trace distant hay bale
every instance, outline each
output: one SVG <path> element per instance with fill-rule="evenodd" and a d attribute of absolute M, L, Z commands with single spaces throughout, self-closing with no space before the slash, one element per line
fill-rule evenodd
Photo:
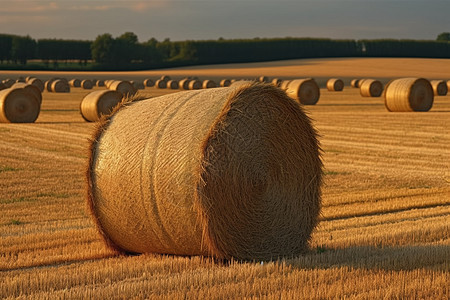
<path fill-rule="evenodd" d="M 191 80 L 192 79 L 187 78 L 185 78 L 179 81 L 179 88 L 185 90 L 189 90 L 189 84 Z"/>
<path fill-rule="evenodd" d="M 42 94 L 40 90 L 37 86 L 27 83 L 22 82 L 18 82 L 14 84 L 13 85 L 11 88 L 25 89 L 23 90 L 35 97 L 39 104 L 40 106 L 42 102 Z"/>
<path fill-rule="evenodd" d="M 38 118 L 40 111 L 40 104 L 36 98 L 30 93 L 21 88 L 8 88 L 0 91 L 0 123 L 33 123 Z"/>
<path fill-rule="evenodd" d="M 143 83 L 144 82 L 138 81 L 130 81 L 130 82 L 136 90 L 143 89 L 145 89 L 145 87 Z"/>
<path fill-rule="evenodd" d="M 197 80 L 191 80 L 189 83 L 189 90 L 195 90 L 200 89 L 202 88 L 202 84 L 201 81 Z"/>
<path fill-rule="evenodd" d="M 80 87 L 84 89 L 92 89 L 94 85 L 92 81 L 87 79 L 86 80 L 82 80 L 80 84 Z"/>
<path fill-rule="evenodd" d="M 160 79 L 158 79 L 155 83 L 155 87 L 158 89 L 166 89 L 167 87 L 167 81 Z"/>
<path fill-rule="evenodd" d="M 231 85 L 231 81 L 228 79 L 222 79 L 219 84 L 220 87 L 227 87 Z"/>
<path fill-rule="evenodd" d="M 286 91 L 287 95 L 305 105 L 315 105 L 318 101 L 320 97 L 320 91 L 319 87 L 314 79 L 310 78 L 300 79 L 293 80 L 288 83 Z"/>
<path fill-rule="evenodd" d="M 395 112 L 427 111 L 431 109 L 434 99 L 434 94 L 433 89 L 429 81 L 423 78 L 404 78 L 400 79 L 392 80 L 386 88 L 385 97 L 385 106 L 388 111 Z"/>
<path fill-rule="evenodd" d="M 26 82 L 28 83 L 35 86 L 39 89 L 41 93 L 43 92 L 45 87 L 43 82 L 40 79 L 36 78 L 32 78 Z"/>
<path fill-rule="evenodd" d="M 432 84 L 433 91 L 435 96 L 443 96 L 447 95 L 448 89 L 446 82 L 443 80 L 433 80 L 429 82 Z"/>
<path fill-rule="evenodd" d="M 32 76 L 27 76 L 26 78 L 25 76 L 25 81 L 28 82 L 32 79 L 36 78 Z"/>
<path fill-rule="evenodd" d="M 266 76 L 260 76 L 257 81 L 261 82 L 262 83 L 267 83 L 269 82 L 269 78 Z"/>
<path fill-rule="evenodd" d="M 97 85 L 98 79 L 91 79 L 91 81 L 94 87 L 95 86 Z"/>
<path fill-rule="evenodd" d="M 118 105 L 121 101 L 123 97 L 122 93 L 117 91 L 111 90 L 101 90 L 92 92 L 85 96 L 82 101 L 80 107 L 80 112 L 83 118 L 87 121 L 94 122 L 99 120 L 102 115 L 109 115 L 112 111 L 114 107 Z"/>
<path fill-rule="evenodd" d="M 0 90 L 6 89 L 7 88 L 3 82 L 0 82 Z"/>
<path fill-rule="evenodd" d="M 81 87 L 81 80 L 79 79 L 72 79 L 69 81 L 69 85 L 72 87 Z"/>
<path fill-rule="evenodd" d="M 179 84 L 178 81 L 174 80 L 168 80 L 166 86 L 167 84 L 167 88 L 172 89 L 177 89 L 179 88 Z"/>
<path fill-rule="evenodd" d="M 125 96 L 130 96 L 135 94 L 137 92 L 136 91 L 132 84 L 128 81 L 111 81 L 109 85 L 109 89 L 117 91 L 121 93 Z"/>
<path fill-rule="evenodd" d="M 160 80 L 167 82 L 167 81 L 171 80 L 171 77 L 167 75 L 162 75 L 160 78 Z"/>
<path fill-rule="evenodd" d="M 241 260 L 267 260 L 298 255 L 306 250 L 312 232 L 318 221 L 320 207 L 322 172 L 317 135 L 301 106 L 279 89 L 270 84 L 251 84 L 240 89 L 221 88 L 181 92 L 130 103 L 115 113 L 111 118 L 100 123 L 91 141 L 89 166 L 87 172 L 88 204 L 97 227 L 108 245 L 121 252 L 138 253 L 165 253 L 179 255 L 209 255 L 219 258 L 235 258 Z"/>
<path fill-rule="evenodd" d="M 280 87 L 282 90 L 286 90 L 289 84 L 292 80 L 282 80 L 280 84 Z"/>
<path fill-rule="evenodd" d="M 96 86 L 99 87 L 104 87 L 105 86 L 105 82 L 102 80 L 97 80 L 96 82 Z"/>
<path fill-rule="evenodd" d="M 352 80 L 351 81 L 351 87 L 355 88 L 359 88 L 359 85 L 360 79 L 354 79 Z"/>
<path fill-rule="evenodd" d="M 379 97 L 382 95 L 383 91 L 383 86 L 381 82 L 377 80 L 371 79 L 366 79 L 361 83 L 360 84 L 360 95 L 363 97 Z"/>
<path fill-rule="evenodd" d="M 202 84 L 202 88 L 204 89 L 213 88 L 217 87 L 216 83 L 214 81 L 210 80 L 204 80 Z"/>
<path fill-rule="evenodd" d="M 52 86 L 52 83 L 57 79 L 51 78 L 53 79 L 50 79 L 46 81 L 45 81 L 44 85 L 44 89 L 49 92 L 52 92 L 51 84 Z"/>
<path fill-rule="evenodd" d="M 148 78 L 143 81 L 145 87 L 153 87 L 155 84 L 153 80 Z"/>
<path fill-rule="evenodd" d="M 26 79 L 23 77 L 21 76 L 17 78 L 15 82 L 18 83 L 26 83 Z"/>
<path fill-rule="evenodd" d="M 4 85 L 8 88 L 10 88 L 15 82 L 15 80 L 8 78 L 2 81 Z"/>
<path fill-rule="evenodd" d="M 344 88 L 344 82 L 340 79 L 336 78 L 332 78 L 327 81 L 327 87 L 328 91 L 342 91 Z"/>
<path fill-rule="evenodd" d="M 279 87 L 281 86 L 282 80 L 278 78 L 273 78 L 271 82 L 274 86 Z"/>
<path fill-rule="evenodd" d="M 51 83 L 51 91 L 57 93 L 69 93 L 70 91 L 70 86 L 67 81 L 66 81 L 58 79 Z"/>
<path fill-rule="evenodd" d="M 106 88 L 108 88 L 109 90 L 110 85 L 116 80 L 106 80 L 104 81 Z"/>

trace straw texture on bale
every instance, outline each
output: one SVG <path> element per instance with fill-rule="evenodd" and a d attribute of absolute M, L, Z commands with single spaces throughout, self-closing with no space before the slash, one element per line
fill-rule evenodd
<path fill-rule="evenodd" d="M 110 90 L 114 90 L 120 92 L 125 96 L 135 95 L 136 91 L 132 84 L 128 81 L 112 81 L 111 83 L 110 81 L 109 88 Z"/>
<path fill-rule="evenodd" d="M 383 91 L 383 86 L 381 82 L 377 80 L 371 79 L 365 79 L 364 81 L 360 82 L 360 95 L 363 97 L 379 97 L 382 95 Z"/>
<path fill-rule="evenodd" d="M 51 90 L 52 92 L 61 93 L 69 93 L 70 91 L 70 86 L 67 81 L 62 81 L 64 80 L 57 79 L 51 83 Z"/>
<path fill-rule="evenodd" d="M 221 88 L 222 87 L 227 87 L 231 85 L 231 81 L 228 79 L 222 79 L 219 84 Z"/>
<path fill-rule="evenodd" d="M 101 90 L 92 92 L 85 96 L 82 101 L 80 107 L 80 112 L 83 118 L 87 121 L 95 122 L 99 120 L 102 115 L 109 115 L 112 111 L 114 107 L 118 105 L 121 101 L 123 97 L 122 93 L 117 91 L 109 90 Z"/>
<path fill-rule="evenodd" d="M 5 123 L 32 123 L 38 118 L 40 111 L 40 104 L 35 96 L 21 88 L 8 88 L 0 91 L 0 122 Z"/>
<path fill-rule="evenodd" d="M 189 83 L 189 90 L 194 90 L 201 89 L 202 87 L 202 82 L 198 80 L 191 80 Z"/>
<path fill-rule="evenodd" d="M 314 79 L 310 78 L 300 79 L 290 81 L 287 86 L 286 93 L 292 98 L 298 101 L 304 105 L 315 105 L 318 101 L 320 97 L 320 91 L 319 87 Z"/>
<path fill-rule="evenodd" d="M 344 82 L 340 79 L 336 78 L 332 78 L 327 81 L 327 87 L 328 91 L 342 91 L 344 88 Z"/>
<path fill-rule="evenodd" d="M 90 80 L 89 80 L 85 79 L 87 80 L 82 80 L 80 84 L 81 88 L 86 89 L 92 89 L 94 85 L 92 81 Z"/>
<path fill-rule="evenodd" d="M 204 89 L 211 88 L 215 88 L 217 86 L 215 82 L 212 80 L 204 80 L 202 84 L 202 88 Z"/>
<path fill-rule="evenodd" d="M 178 81 L 174 80 L 170 80 L 168 81 L 167 82 L 167 88 L 172 89 L 177 89 L 179 88 L 179 84 Z"/>
<path fill-rule="evenodd" d="M 155 87 L 159 89 L 163 89 L 167 88 L 167 81 L 160 79 L 158 79 L 155 83 Z"/>
<path fill-rule="evenodd" d="M 179 81 L 179 88 L 185 90 L 189 90 L 189 84 L 191 80 L 187 78 L 185 78 Z"/>
<path fill-rule="evenodd" d="M 42 102 L 42 94 L 38 87 L 35 86 L 30 84 L 21 82 L 17 82 L 10 88 L 16 88 L 23 89 L 28 93 L 35 97 L 39 104 L 40 106 Z"/>
<path fill-rule="evenodd" d="M 144 82 L 143 80 L 144 86 L 149 87 L 153 87 L 155 84 L 153 80 L 151 79 L 145 79 Z"/>
<path fill-rule="evenodd" d="M 35 86 L 39 89 L 41 93 L 43 92 L 45 87 L 43 82 L 40 79 L 36 78 L 31 78 L 31 79 L 27 81 L 27 83 Z"/>
<path fill-rule="evenodd" d="M 87 198 L 89 207 L 100 232 L 109 246 L 121 252 L 141 253 L 150 252 L 183 255 L 211 255 L 218 258 L 265 259 L 296 255 L 306 250 L 312 229 L 317 225 L 320 208 L 322 169 L 316 133 L 300 105 L 288 97 L 282 90 L 267 84 L 250 84 L 240 89 L 222 88 L 182 92 L 130 103 L 117 111 L 108 119 L 101 121 L 91 141 L 90 160 L 86 175 L 88 184 Z"/>
<path fill-rule="evenodd" d="M 81 80 L 79 79 L 72 79 L 69 81 L 69 85 L 72 87 L 81 87 Z"/>
<path fill-rule="evenodd" d="M 385 105 L 388 111 L 397 112 L 426 111 L 430 110 L 433 104 L 434 98 L 434 94 L 433 89 L 429 81 L 423 78 L 404 78 L 400 79 L 392 80 L 386 88 L 384 95 L 385 97 Z"/>
<path fill-rule="evenodd" d="M 104 87 L 105 86 L 105 82 L 102 80 L 97 80 L 96 82 L 96 86 L 99 87 Z"/>
<path fill-rule="evenodd" d="M 429 82 L 432 84 L 433 91 L 435 96 L 443 96 L 447 95 L 448 90 L 446 82 L 442 80 L 433 80 Z"/>

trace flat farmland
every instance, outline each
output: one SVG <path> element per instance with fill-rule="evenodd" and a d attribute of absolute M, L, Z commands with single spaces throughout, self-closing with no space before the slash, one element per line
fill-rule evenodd
<path fill-rule="evenodd" d="M 303 106 L 320 135 L 324 173 L 322 210 L 319 225 L 313 233 L 309 252 L 300 256 L 267 262 L 218 261 L 210 258 L 149 254 L 130 256 L 117 255 L 103 244 L 86 207 L 84 174 L 87 164 L 89 139 L 96 125 L 84 121 L 79 112 L 80 101 L 89 91 L 74 87 L 69 94 L 44 92 L 40 116 L 35 124 L 0 124 L 0 294 L 1 298 L 141 298 L 184 299 L 275 298 L 279 299 L 328 298 L 372 299 L 381 298 L 414 298 L 449 299 L 450 238 L 450 95 L 435 97 L 433 108 L 427 113 L 393 113 L 385 110 L 383 98 L 364 98 L 349 83 L 351 78 L 373 77 L 385 82 L 396 77 L 419 76 L 431 79 L 450 79 L 450 60 L 400 59 L 326 59 L 242 65 L 196 67 L 143 72 L 95 73 L 0 72 L 1 78 L 31 75 L 46 79 L 56 75 L 68 78 L 129 79 L 156 78 L 166 73 L 177 79 L 187 75 L 209 78 L 252 78 L 262 75 L 284 78 L 316 77 L 322 88 L 319 102 L 313 106 Z M 324 87 L 325 78 L 345 78 L 345 87 L 343 92 L 329 92 Z M 147 88 L 139 93 L 144 96 L 151 97 L 178 91 Z"/>

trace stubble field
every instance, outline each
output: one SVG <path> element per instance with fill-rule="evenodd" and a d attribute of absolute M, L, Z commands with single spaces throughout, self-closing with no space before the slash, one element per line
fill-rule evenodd
<path fill-rule="evenodd" d="M 349 86 L 348 78 L 370 75 L 361 71 L 350 71 L 335 66 L 340 60 L 318 60 L 307 69 L 298 68 L 298 76 L 286 72 L 284 77 L 318 76 L 318 82 L 327 77 L 347 77 L 344 92 L 330 92 L 323 88 L 317 105 L 304 107 L 321 136 L 325 177 L 321 222 L 313 234 L 309 253 L 296 257 L 270 262 L 215 261 L 209 258 L 149 254 L 133 256 L 119 256 L 105 247 L 86 209 L 85 200 L 84 172 L 87 165 L 88 140 L 95 124 L 85 122 L 79 113 L 79 102 L 89 91 L 74 87 L 69 95 L 44 92 L 41 113 L 35 124 L 0 124 L 0 292 L 1 298 L 157 298 L 194 299 L 217 298 L 274 298 L 291 299 L 314 298 L 354 298 L 358 299 L 391 298 L 449 299 L 450 243 L 450 96 L 435 97 L 434 107 L 427 113 L 391 113 L 386 110 L 382 98 L 362 98 L 358 90 Z M 450 72 L 444 77 L 449 61 L 443 61 L 440 70 L 421 60 L 411 60 L 402 71 L 386 61 L 377 61 L 386 65 L 371 76 L 385 81 L 398 76 L 414 76 L 420 69 L 428 79 L 450 79 Z M 235 69 L 206 68 L 170 70 L 172 76 L 181 76 L 187 72 L 205 79 L 208 71 L 212 77 L 254 77 L 260 75 L 282 78 L 283 66 L 273 64 L 250 72 L 245 66 Z M 128 74 L 76 74 L 77 77 L 118 78 L 156 77 L 168 72 L 153 71 L 146 74 L 139 72 Z M 175 91 L 146 88 L 140 94 L 152 97 Z M 9 73 L 2 76 L 17 77 L 19 73 Z M 34 76 L 48 77 L 52 74 L 42 73 Z M 75 74 L 62 74 L 70 80 Z"/>

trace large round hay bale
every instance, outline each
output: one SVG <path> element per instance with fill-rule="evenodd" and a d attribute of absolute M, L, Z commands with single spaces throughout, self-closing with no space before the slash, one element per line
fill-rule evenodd
<path fill-rule="evenodd" d="M 4 85 L 8 88 L 10 88 L 15 82 L 15 80 L 8 78 L 6 79 L 5 79 L 2 81 Z"/>
<path fill-rule="evenodd" d="M 383 86 L 381 82 L 377 80 L 371 79 L 364 79 L 364 81 L 360 82 L 360 95 L 363 97 L 379 97 L 382 95 L 383 91 Z"/>
<path fill-rule="evenodd" d="M 117 91 L 111 90 L 101 90 L 92 92 L 85 96 L 82 101 L 80 107 L 80 112 L 83 118 L 87 121 L 95 122 L 99 120 L 102 115 L 109 115 L 112 111 L 114 107 L 118 105 L 121 101 L 123 97 L 122 93 Z"/>
<path fill-rule="evenodd" d="M 202 84 L 202 88 L 204 89 L 213 88 L 217 87 L 216 83 L 212 80 L 204 80 Z"/>
<path fill-rule="evenodd" d="M 189 83 L 189 90 L 194 90 L 201 89 L 202 87 L 202 82 L 198 80 L 191 80 Z"/>
<path fill-rule="evenodd" d="M 124 96 L 128 96 L 133 95 L 137 92 L 136 91 L 132 84 L 128 81 L 112 81 L 109 85 L 109 89 L 121 92 Z"/>
<path fill-rule="evenodd" d="M 85 79 L 87 80 L 82 80 L 80 84 L 80 87 L 84 89 L 92 89 L 94 85 L 91 80 Z"/>
<path fill-rule="evenodd" d="M 443 80 L 433 80 L 429 82 L 432 86 L 433 90 L 435 96 L 443 96 L 447 95 L 448 90 L 446 82 Z"/>
<path fill-rule="evenodd" d="M 231 85 L 231 81 L 228 79 L 222 79 L 219 84 L 221 88 L 222 87 L 227 87 Z"/>
<path fill-rule="evenodd" d="M 18 82 L 14 84 L 13 85 L 11 88 L 25 89 L 23 90 L 35 97 L 39 104 L 40 106 L 42 102 L 42 94 L 40 90 L 37 86 L 28 83 Z"/>
<path fill-rule="evenodd" d="M 215 257 L 249 260 L 262 260 L 297 255 L 306 250 L 311 233 L 318 221 L 320 207 L 321 163 L 316 132 L 299 104 L 288 97 L 282 90 L 267 84 L 251 84 L 240 89 L 222 88 L 181 92 L 132 103 L 117 111 L 110 119 L 100 123 L 92 139 L 89 167 L 87 173 L 88 203 L 97 226 L 108 245 L 122 252 L 141 253 L 151 252 L 181 255 L 211 255 Z"/>
<path fill-rule="evenodd" d="M 97 80 L 96 82 L 96 86 L 99 87 L 104 87 L 105 85 L 105 84 L 104 80 Z"/>
<path fill-rule="evenodd" d="M 69 93 L 70 91 L 70 86 L 67 81 L 66 81 L 58 79 L 51 83 L 51 90 L 52 92 L 61 93 Z"/>
<path fill-rule="evenodd" d="M 185 90 L 189 90 L 189 84 L 191 80 L 189 78 L 185 78 L 179 81 L 179 88 Z"/>
<path fill-rule="evenodd" d="M 69 81 L 69 85 L 72 87 L 81 87 L 81 80 L 79 79 L 72 79 Z"/>
<path fill-rule="evenodd" d="M 401 79 L 392 80 L 386 88 L 385 97 L 385 105 L 388 111 L 397 112 L 424 111 L 430 110 L 433 104 L 434 98 L 434 94 L 433 89 L 429 81 L 423 78 L 403 78 Z"/>
<path fill-rule="evenodd" d="M 27 81 L 27 83 L 35 86 L 39 89 L 41 93 L 43 92 L 45 87 L 43 82 L 40 79 L 36 78 L 31 78 L 31 79 Z"/>
<path fill-rule="evenodd" d="M 149 78 L 145 79 L 143 82 L 145 87 L 153 87 L 155 84 L 153 80 Z"/>
<path fill-rule="evenodd" d="M 302 104 L 307 105 L 315 105 L 318 101 L 320 97 L 320 91 L 319 87 L 314 79 L 310 78 L 300 79 L 290 81 L 287 86 L 286 93 L 292 98 L 298 101 Z"/>
<path fill-rule="evenodd" d="M 344 88 L 344 83 L 341 79 L 335 78 L 330 78 L 327 82 L 327 87 L 328 91 L 342 91 Z"/>
<path fill-rule="evenodd" d="M 163 89 L 167 88 L 167 81 L 160 79 L 158 79 L 155 83 L 155 87 L 158 89 Z"/>
<path fill-rule="evenodd" d="M 0 122 L 5 123 L 33 123 L 38 118 L 40 110 L 40 105 L 37 99 L 30 93 L 21 88 L 8 88 L 0 91 Z"/>
<path fill-rule="evenodd" d="M 168 80 L 166 84 L 167 88 L 172 89 L 177 89 L 179 88 L 179 84 L 178 81 L 174 80 Z"/>

